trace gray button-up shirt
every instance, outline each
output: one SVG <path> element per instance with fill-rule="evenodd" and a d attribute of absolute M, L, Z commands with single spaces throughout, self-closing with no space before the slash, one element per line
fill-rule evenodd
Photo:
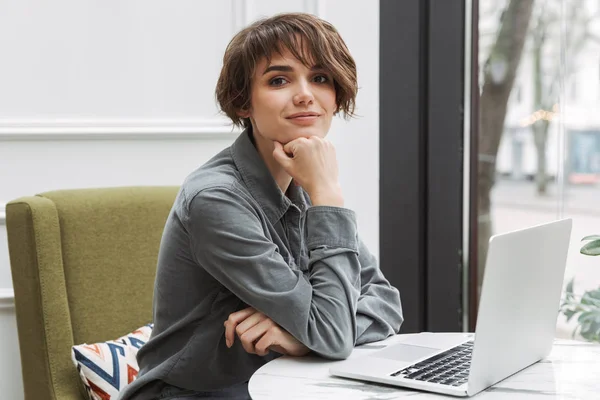
<path fill-rule="evenodd" d="M 247 381 L 258 368 L 278 355 L 273 352 L 263 357 L 247 353 L 237 337 L 232 348 L 226 347 L 223 323 L 231 313 L 251 306 L 265 314 L 314 352 L 327 358 L 340 359 L 347 357 L 355 345 L 383 339 L 399 331 L 403 319 L 398 291 L 383 277 L 376 260 L 358 237 L 355 213 L 349 209 L 324 206 L 311 206 L 309 197 L 301 187 L 291 184 L 287 196 L 280 190 L 253 144 L 250 131 L 246 129 L 233 144 L 188 176 L 182 186 L 166 223 L 160 248 L 154 294 L 154 327 L 151 338 L 138 353 L 140 376 L 127 389 L 120 399 L 127 399 L 147 383 L 159 380 L 184 388 L 205 391 L 227 387 Z"/>

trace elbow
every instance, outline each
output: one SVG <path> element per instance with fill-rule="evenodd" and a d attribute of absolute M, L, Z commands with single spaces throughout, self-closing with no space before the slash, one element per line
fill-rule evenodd
<path fill-rule="evenodd" d="M 351 354 L 355 346 L 357 327 L 355 317 L 350 316 L 347 320 L 331 330 L 331 334 L 328 347 L 331 353 L 328 358 L 335 360 L 343 360 L 348 358 Z"/>
<path fill-rule="evenodd" d="M 354 348 L 354 343 L 350 341 L 349 341 L 343 345 L 336 348 L 334 353 L 332 354 L 330 358 L 334 360 L 345 360 L 351 355 Z"/>
<path fill-rule="evenodd" d="M 309 317 L 306 331 L 303 342 L 314 352 L 325 358 L 336 360 L 342 360 L 348 358 L 351 354 L 355 346 L 357 334 L 357 326 L 355 310 L 342 309 L 336 312 L 332 312 L 322 311 L 315 308 Z"/>
<path fill-rule="evenodd" d="M 398 299 L 398 305 L 396 309 L 397 311 L 396 317 L 395 319 L 396 323 L 394 327 L 395 328 L 394 333 L 399 333 L 401 327 L 404 321 L 403 310 L 402 305 L 400 301 L 400 299 Z"/>
<path fill-rule="evenodd" d="M 397 321 L 394 327 L 394 334 L 398 334 L 404 321 L 403 315 L 401 314 L 400 314 L 397 319 Z"/>
<path fill-rule="evenodd" d="M 355 342 L 354 336 L 351 331 L 347 331 L 342 335 L 331 335 L 327 341 L 326 346 L 318 351 L 317 349 L 317 353 L 326 358 L 334 360 L 343 360 L 348 358 L 351 354 L 354 348 Z"/>
<path fill-rule="evenodd" d="M 345 343 L 341 344 L 337 344 L 334 346 L 329 346 L 326 348 L 314 351 L 324 358 L 334 360 L 344 360 L 348 358 L 351 354 L 354 348 L 354 344 L 349 341 Z"/>

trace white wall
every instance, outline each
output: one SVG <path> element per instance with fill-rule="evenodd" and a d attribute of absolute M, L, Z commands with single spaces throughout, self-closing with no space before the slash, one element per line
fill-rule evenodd
<path fill-rule="evenodd" d="M 347 206 L 357 211 L 361 235 L 372 251 L 378 255 L 378 161 L 378 93 L 379 3 L 374 1 L 310 0 L 253 0 L 205 1 L 181 0 L 174 2 L 155 0 L 100 1 L 58 0 L 49 3 L 42 0 L 3 0 L 0 16 L 0 171 L 0 288 L 12 288 L 4 224 L 4 204 L 17 197 L 58 189 L 130 185 L 177 185 L 192 170 L 232 142 L 237 134 L 218 113 L 213 94 L 225 46 L 237 30 L 258 17 L 285 11 L 305 11 L 317 14 L 333 23 L 340 31 L 357 61 L 360 87 L 357 111 L 360 117 L 350 122 L 335 120 L 329 137 L 336 145 Z M 0 361 L 0 385 L 6 398 L 21 399 L 21 385 L 8 377 L 18 361 L 3 357 Z M 14 310 L 7 306 L 0 319 L 0 329 L 14 330 Z"/>
<path fill-rule="evenodd" d="M 357 63 L 359 87 L 356 110 L 358 117 L 348 122 L 339 119 L 334 122 L 330 138 L 336 145 L 340 167 L 340 180 L 343 188 L 347 206 L 358 213 L 359 232 L 373 254 L 379 255 L 379 75 L 379 2 L 368 0 L 354 1 L 350 2 L 341 0 L 321 0 L 327 5 L 323 17 L 336 26 L 347 44 Z"/>

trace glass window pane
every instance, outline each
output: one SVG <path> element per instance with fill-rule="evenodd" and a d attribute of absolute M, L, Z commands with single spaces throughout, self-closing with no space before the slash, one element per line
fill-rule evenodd
<path fill-rule="evenodd" d="M 564 287 L 573 279 L 575 300 L 598 304 L 585 306 L 598 310 L 598 317 L 587 326 L 578 326 L 576 314 L 568 323 L 563 311 L 557 320 L 557 337 L 569 337 L 578 328 L 577 338 L 600 341 L 600 258 L 580 254 L 583 236 L 600 234 L 600 4 L 597 0 L 479 0 L 479 58 L 480 114 L 478 168 L 478 223 L 477 242 L 479 278 L 477 284 L 481 284 L 488 239 L 492 234 L 510 231 L 565 217 L 573 217 L 573 228 Z"/>

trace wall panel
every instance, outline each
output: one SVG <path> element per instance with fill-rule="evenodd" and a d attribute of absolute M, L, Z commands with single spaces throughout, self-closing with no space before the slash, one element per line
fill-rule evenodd
<path fill-rule="evenodd" d="M 236 28 L 232 1 L 204 1 L 182 0 L 175 3 L 156 0 L 133 0 L 117 2 L 96 2 L 72 0 L 57 0 L 52 2 L 5 0 L 0 11 L 0 52 L 2 59 L 0 66 L 0 119 L 9 118 L 41 119 L 48 118 L 172 118 L 195 117 L 214 118 L 217 113 L 213 93 L 224 49 Z"/>
<path fill-rule="evenodd" d="M 158 0 L 132 0 L 100 2 L 83 2 L 75 0 L 56 0 L 50 4 L 40 0 L 5 0 L 0 3 L 0 158 L 0 291 L 10 298 L 11 281 L 4 218 L 4 204 L 17 197 L 58 189 L 138 185 L 178 185 L 194 169 L 232 142 L 238 134 L 218 112 L 214 98 L 214 90 L 225 48 L 235 32 L 260 17 L 287 11 L 304 11 L 328 18 L 340 31 L 357 61 L 360 90 L 356 105 L 359 117 L 350 122 L 335 119 L 329 136 L 336 146 L 346 205 L 357 212 L 361 236 L 374 254 L 379 254 L 378 171 L 378 34 L 379 2 L 330 0 L 249 0 L 205 1 L 183 0 L 174 3 Z M 17 353 L 0 361 L 0 374 L 14 383 L 9 387 L 0 380 L 5 398 L 22 400 L 19 378 L 10 375 L 19 361 Z M 10 299 L 4 302 L 8 317 L 0 320 L 0 330 L 8 332 L 15 338 L 14 307 Z"/>

